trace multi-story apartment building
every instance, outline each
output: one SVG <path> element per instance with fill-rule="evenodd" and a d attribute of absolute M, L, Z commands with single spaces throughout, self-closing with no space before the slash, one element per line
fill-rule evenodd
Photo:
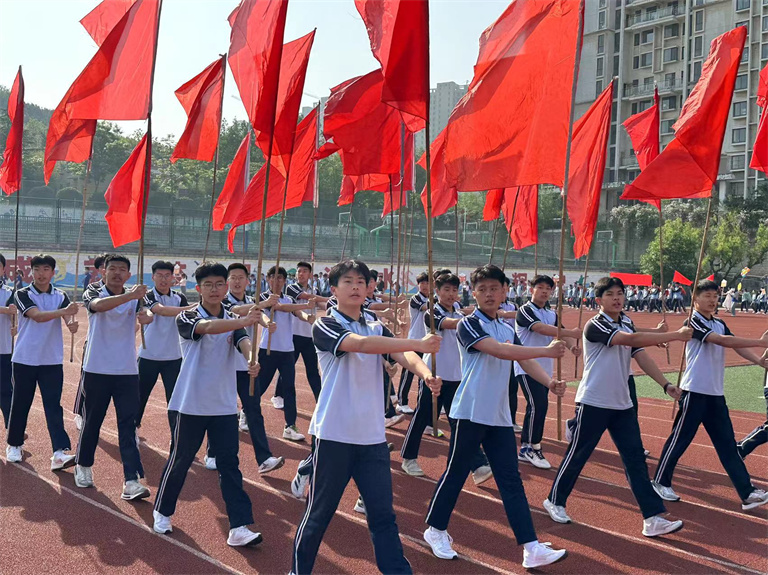
<path fill-rule="evenodd" d="M 437 135 L 446 127 L 450 115 L 457 103 L 467 91 L 468 84 L 459 85 L 451 81 L 447 82 L 437 83 L 436 87 L 430 90 L 430 139 L 434 140 Z M 425 133 L 421 132 L 416 135 L 415 146 L 418 149 L 425 149 Z"/>

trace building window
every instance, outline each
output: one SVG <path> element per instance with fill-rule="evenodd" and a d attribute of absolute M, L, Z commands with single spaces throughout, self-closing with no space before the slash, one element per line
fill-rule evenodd
<path fill-rule="evenodd" d="M 605 52 L 605 35 L 600 34 L 597 38 L 597 54 L 604 54 Z"/>
<path fill-rule="evenodd" d="M 638 69 L 639 67 L 639 56 L 634 56 L 633 59 L 633 69 Z"/>
<path fill-rule="evenodd" d="M 743 26 L 749 30 L 749 22 L 747 21 L 740 21 L 735 24 L 734 28 L 741 27 Z"/>
<path fill-rule="evenodd" d="M 613 76 L 619 76 L 620 60 L 618 53 L 617 55 L 614 55 L 613 60 Z M 768 46 L 768 44 L 765 45 Z"/>
<path fill-rule="evenodd" d="M 614 20 L 614 29 L 619 30 L 621 27 L 622 18 L 621 17 L 621 10 L 619 9 L 615 11 Z"/>
<path fill-rule="evenodd" d="M 747 75 L 745 74 L 740 74 L 742 75 L 737 75 L 735 83 L 735 90 L 746 90 L 747 88 Z"/>
<path fill-rule="evenodd" d="M 620 50 L 621 35 L 619 32 L 615 32 L 614 35 L 613 45 L 614 47 L 614 51 L 617 52 Z"/>
<path fill-rule="evenodd" d="M 745 167 L 745 156 L 741 155 L 730 156 L 730 166 L 731 170 L 743 170 Z"/>
<path fill-rule="evenodd" d="M 638 111 L 641 112 L 646 110 L 650 108 L 653 104 L 653 100 L 643 100 L 638 103 Z"/>
<path fill-rule="evenodd" d="M 768 31 L 768 16 L 764 16 L 762 19 L 762 31 Z"/>
<path fill-rule="evenodd" d="M 747 101 L 742 101 L 740 102 L 733 102 L 733 117 L 742 117 L 747 115 Z"/>
<path fill-rule="evenodd" d="M 741 62 L 743 63 L 749 61 L 749 46 L 744 46 L 742 54 Z"/>
<path fill-rule="evenodd" d="M 676 109 L 677 100 L 677 96 L 666 96 L 661 99 L 661 109 L 665 111 L 672 110 Z"/>
<path fill-rule="evenodd" d="M 603 57 L 599 57 L 597 58 L 596 69 L 596 77 L 600 77 L 604 76 L 604 59 Z"/>
<path fill-rule="evenodd" d="M 734 128 L 732 131 L 732 144 L 741 144 L 746 142 L 746 128 L 745 127 L 741 128 Z"/>
<path fill-rule="evenodd" d="M 703 57 L 703 36 L 698 36 L 693 39 L 693 57 Z"/>
<path fill-rule="evenodd" d="M 653 42 L 654 36 L 654 31 L 652 30 L 646 30 L 641 33 L 641 44 L 647 44 Z"/>
<path fill-rule="evenodd" d="M 641 54 L 640 57 L 640 67 L 650 67 L 652 64 L 652 52 L 646 52 L 648 53 Z"/>
<path fill-rule="evenodd" d="M 694 32 L 702 32 L 704 27 L 704 10 L 699 10 L 694 13 Z"/>
<path fill-rule="evenodd" d="M 640 35 L 639 33 L 635 33 L 633 37 L 633 45 L 635 46 L 639 46 L 640 44 Z"/>
<path fill-rule="evenodd" d="M 596 96 L 596 97 L 600 95 L 602 93 L 603 89 L 603 82 L 602 80 L 598 80 L 597 79 L 595 88 Z"/>
<path fill-rule="evenodd" d="M 664 38 L 671 38 L 679 36 L 679 25 L 675 23 L 675 24 L 664 26 Z"/>
<path fill-rule="evenodd" d="M 702 67 L 702 62 L 700 61 L 698 62 L 694 62 L 693 67 L 693 76 L 692 81 L 697 82 L 699 79 L 701 75 Z"/>
<path fill-rule="evenodd" d="M 678 47 L 671 47 L 673 48 L 668 48 L 663 51 L 663 59 L 664 63 L 669 62 L 677 61 L 679 52 Z"/>
<path fill-rule="evenodd" d="M 768 43 L 765 43 L 761 45 L 761 59 L 768 59 Z"/>
<path fill-rule="evenodd" d="M 602 30 L 606 28 L 606 12 L 604 11 L 600 11 L 598 15 L 598 30 Z"/>
<path fill-rule="evenodd" d="M 607 0 L 599 0 L 599 8 L 602 9 L 606 8 L 607 4 Z"/>
<path fill-rule="evenodd" d="M 750 7 L 750 0 L 736 0 L 736 11 L 748 10 Z"/>
<path fill-rule="evenodd" d="M 672 127 L 674 123 L 674 120 L 663 120 L 660 124 L 660 133 L 665 134 L 671 134 L 673 133 L 673 129 Z"/>

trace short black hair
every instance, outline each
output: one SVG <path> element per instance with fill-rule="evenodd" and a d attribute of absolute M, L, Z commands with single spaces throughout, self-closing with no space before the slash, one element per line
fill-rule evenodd
<path fill-rule="evenodd" d="M 174 270 L 174 265 L 169 261 L 159 260 L 152 264 L 151 270 L 153 274 L 158 270 L 165 270 L 173 272 Z"/>
<path fill-rule="evenodd" d="M 511 283 L 511 281 L 509 277 L 505 275 L 503 283 L 503 285 L 510 285 Z"/>
<path fill-rule="evenodd" d="M 473 286 L 477 284 L 477 282 L 485 280 L 496 280 L 503 285 L 506 277 L 503 271 L 498 266 L 491 264 L 487 264 L 477 268 L 471 273 L 470 280 Z"/>
<path fill-rule="evenodd" d="M 696 286 L 693 295 L 697 296 L 701 293 L 707 291 L 718 291 L 718 286 L 715 282 L 711 280 L 706 279 L 700 281 Z"/>
<path fill-rule="evenodd" d="M 5 257 L 1 254 L 0 255 L 0 263 L 4 268 L 6 265 L 6 261 Z"/>
<path fill-rule="evenodd" d="M 307 268 L 311 273 L 313 268 L 311 264 L 305 261 L 299 261 L 297 264 L 297 269 L 302 267 Z"/>
<path fill-rule="evenodd" d="M 453 273 L 452 272 L 449 268 L 444 267 L 433 271 L 433 280 L 437 280 L 441 275 Z"/>
<path fill-rule="evenodd" d="M 417 284 L 424 282 L 428 282 L 429 280 L 429 276 L 426 272 L 422 272 L 417 276 L 416 281 Z"/>
<path fill-rule="evenodd" d="M 245 274 L 247 278 L 249 274 L 247 268 L 243 263 L 237 262 L 230 264 L 227 269 L 227 275 L 226 277 L 228 278 L 230 273 L 234 270 L 242 270 Z"/>
<path fill-rule="evenodd" d="M 214 276 L 217 277 L 221 277 L 226 280 L 228 272 L 226 267 L 222 264 L 214 261 L 207 261 L 197 267 L 194 273 L 195 280 L 198 285 L 206 278 Z"/>
<path fill-rule="evenodd" d="M 105 270 L 111 262 L 125 263 L 129 271 L 131 267 L 130 260 L 125 256 L 117 254 L 109 254 L 105 259 L 104 266 Z"/>
<path fill-rule="evenodd" d="M 267 277 L 272 277 L 276 275 L 282 275 L 286 280 L 288 275 L 286 269 L 283 267 L 271 266 L 267 272 Z"/>
<path fill-rule="evenodd" d="M 371 269 L 370 272 L 371 278 L 375 280 L 379 280 L 378 279 L 379 272 L 377 270 L 373 269 Z"/>
<path fill-rule="evenodd" d="M 336 287 L 340 278 L 347 273 L 353 272 L 363 276 L 367 284 L 371 277 L 370 271 L 367 265 L 360 260 L 352 259 L 348 259 L 334 265 L 331 269 L 328 275 L 330 285 Z"/>
<path fill-rule="evenodd" d="M 47 254 L 40 254 L 35 256 L 31 259 L 30 266 L 32 268 L 45 265 L 49 266 L 53 269 L 57 268 L 56 267 L 56 260 L 51 255 Z"/>
<path fill-rule="evenodd" d="M 97 270 L 103 267 L 107 258 L 110 254 L 105 252 L 101 254 L 94 259 L 94 266 Z"/>
<path fill-rule="evenodd" d="M 595 286 L 595 297 L 601 298 L 605 291 L 614 287 L 620 287 L 623 293 L 625 290 L 625 286 L 623 282 L 620 278 L 612 277 L 604 277 L 599 279 Z"/>
<path fill-rule="evenodd" d="M 555 288 L 555 283 L 552 277 L 547 275 L 539 274 L 534 277 L 530 282 L 530 286 L 533 287 L 539 283 L 543 283 L 547 285 L 551 288 Z"/>
<path fill-rule="evenodd" d="M 454 286 L 458 288 L 460 284 L 460 280 L 455 274 L 451 273 L 444 273 L 435 279 L 435 283 L 438 290 L 444 285 L 450 285 Z"/>

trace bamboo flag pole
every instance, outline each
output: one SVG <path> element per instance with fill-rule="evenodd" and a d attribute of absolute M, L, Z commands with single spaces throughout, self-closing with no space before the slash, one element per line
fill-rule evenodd
<path fill-rule="evenodd" d="M 459 273 L 459 263 L 460 259 L 459 244 L 459 226 L 458 201 L 454 206 L 455 233 L 455 259 L 456 261 L 455 270 L 457 277 Z"/>
<path fill-rule="evenodd" d="M 537 234 L 537 241 L 534 245 L 534 276 L 538 275 L 538 232 Z"/>
<path fill-rule="evenodd" d="M 707 215 L 702 236 L 702 240 L 695 278 L 693 285 L 692 295 L 687 318 L 688 325 L 690 325 L 691 320 L 694 309 L 693 292 L 698 284 L 705 251 L 707 235 L 710 223 L 713 199 L 711 194 L 708 201 Z M 676 386 L 679 388 L 685 364 L 687 342 L 684 342 L 681 354 L 680 363 Z M 677 402 L 673 401 L 672 414 L 672 418 L 674 418 Z"/>
<path fill-rule="evenodd" d="M 212 183 L 210 209 L 208 226 L 204 251 L 203 264 L 207 261 L 208 251 L 212 228 L 213 212 L 215 204 L 216 184 L 217 176 L 218 160 L 220 143 L 221 119 L 218 128 L 219 132 L 219 136 L 214 156 Z M 222 54 L 222 84 L 219 108 L 223 112 L 224 91 L 226 76 L 227 54 Z"/>
<path fill-rule="evenodd" d="M 664 300 L 663 293 L 664 295 L 663 266 L 663 244 L 662 240 L 663 236 L 663 217 L 660 204 L 658 212 L 659 220 L 659 255 L 660 277 L 660 287 L 659 285 L 662 320 L 666 323 L 666 313 L 664 305 Z M 668 364 L 671 364 L 669 344 L 665 344 L 666 355 Z"/>
<path fill-rule="evenodd" d="M 347 240 L 349 236 L 350 229 L 352 220 L 352 204 L 350 204 L 348 215 L 348 220 L 343 244 L 342 249 L 341 257 L 340 261 L 344 261 L 345 252 L 346 250 Z"/>
<path fill-rule="evenodd" d="M 582 288 L 579 294 L 579 305 L 578 328 L 580 329 L 582 325 L 583 311 L 585 306 L 583 301 L 586 290 L 590 259 L 591 251 L 591 243 L 590 245 L 590 249 L 587 253 L 582 283 Z M 578 371 L 579 357 L 578 354 L 575 358 L 574 373 L 574 378 L 578 379 Z"/>
<path fill-rule="evenodd" d="M 575 110 L 576 93 L 580 61 L 583 29 L 583 10 L 580 4 L 578 24 L 577 41 L 574 62 L 569 123 L 567 139 L 564 180 L 562 195 L 561 226 L 559 264 L 557 310 L 557 317 L 562 318 L 562 306 L 563 300 L 565 241 L 567 212 L 566 208 L 569 179 L 569 174 L 571 154 L 571 148 Z M 557 401 L 557 437 L 558 441 L 562 440 L 562 398 L 558 396 Z M 557 357 L 556 363 L 557 377 L 559 381 L 562 377 L 562 359 Z M 562 330 L 562 323 L 557 321 L 557 339 L 561 340 Z"/>
<path fill-rule="evenodd" d="M 315 265 L 317 217 L 319 202 L 319 173 L 318 166 L 319 160 L 313 159 L 313 173 L 314 177 L 313 186 L 313 219 L 311 245 L 311 260 L 312 272 L 314 275 Z M 320 134 L 319 128 L 320 124 L 320 118 L 322 111 L 322 102 L 318 103 L 317 112 L 318 117 L 316 123 L 315 146 L 315 151 L 319 148 Z M 312 314 L 314 317 L 317 313 L 317 305 L 313 303 Z M 313 283 L 313 294 L 318 295 L 318 286 Z M 313 281 L 312 276 L 309 281 Z"/>
<path fill-rule="evenodd" d="M 410 283 L 411 257 L 412 257 L 413 230 L 414 220 L 414 206 L 417 200 L 413 198 L 409 211 L 409 226 L 407 248 L 405 278 L 405 282 L 404 293 L 409 293 Z M 401 285 L 401 291 L 403 289 Z"/>
<path fill-rule="evenodd" d="M 403 201 L 405 182 L 405 125 L 401 120 L 401 140 L 400 138 L 401 150 L 400 167 L 399 202 L 397 255 L 397 278 L 398 286 L 402 286 L 402 271 L 403 255 L 401 253 L 405 246 L 405 242 L 402 238 L 403 232 L 403 215 L 405 211 L 403 207 Z M 394 302 L 395 332 L 395 336 L 399 335 L 399 324 L 397 320 L 398 306 L 397 297 Z"/>
<path fill-rule="evenodd" d="M 490 253 L 488 264 L 490 265 L 492 263 L 495 247 L 497 233 L 499 222 L 500 216 L 494 220 L 492 236 L 491 248 Z"/>
<path fill-rule="evenodd" d="M 14 277 L 11 278 L 12 284 L 12 292 L 15 292 L 17 288 L 16 281 L 19 276 L 18 256 L 19 236 L 19 223 L 20 199 L 21 186 L 16 192 L 16 202 L 15 225 L 14 256 Z M 11 329 L 15 330 L 16 326 L 17 314 L 13 314 L 11 317 Z M 15 336 L 12 335 L 11 342 L 11 353 L 13 353 L 15 342 Z"/>

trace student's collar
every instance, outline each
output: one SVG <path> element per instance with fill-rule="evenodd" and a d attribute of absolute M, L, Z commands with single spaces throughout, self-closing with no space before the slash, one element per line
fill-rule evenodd
<path fill-rule="evenodd" d="M 702 313 L 695 309 L 694 309 L 693 313 L 697 315 L 706 321 L 711 321 L 714 319 L 714 315 L 710 317 L 707 317 Z"/>
<path fill-rule="evenodd" d="M 544 309 L 544 306 L 539 306 L 539 305 L 535 303 L 533 299 L 531 299 L 529 303 L 534 307 L 537 309 L 541 310 Z"/>
<path fill-rule="evenodd" d="M 331 308 L 331 314 L 338 315 L 342 319 L 348 323 L 354 323 L 356 322 L 363 326 L 367 325 L 366 324 L 365 315 L 362 309 L 359 317 L 357 320 L 341 312 L 337 306 Z"/>
<path fill-rule="evenodd" d="M 156 286 L 153 286 L 153 290 L 157 296 L 167 296 L 165 297 L 172 295 L 172 289 L 170 288 L 168 289 L 168 293 L 164 294 L 160 292 L 159 291 Z"/>
<path fill-rule="evenodd" d="M 223 319 L 225 316 L 225 310 L 223 305 L 220 305 L 220 309 L 219 314 L 215 315 L 211 313 L 208 309 L 205 308 L 202 302 L 199 303 L 199 308 L 202 309 L 207 317 L 216 317 L 219 319 Z"/>
<path fill-rule="evenodd" d="M 616 321 L 603 311 L 602 310 L 598 313 L 612 323 L 617 324 L 621 324 L 623 319 L 625 315 L 623 311 L 620 312 L 619 315 L 618 321 Z"/>
<path fill-rule="evenodd" d="M 53 286 L 50 282 L 48 288 L 45 292 L 41 292 L 36 286 L 34 282 L 33 282 L 31 283 L 30 284 L 30 288 L 35 292 L 33 293 L 39 294 L 46 293 L 51 294 L 53 290 Z"/>
<path fill-rule="evenodd" d="M 438 301 L 436 302 L 435 303 L 435 307 L 438 307 L 446 313 L 450 313 L 454 310 L 454 306 L 450 306 L 450 308 L 447 307 L 443 305 Z"/>
<path fill-rule="evenodd" d="M 246 300 L 246 296 L 245 292 L 243 295 L 243 299 L 238 299 L 231 291 L 227 291 L 227 298 L 233 303 L 239 304 L 240 303 L 244 303 Z"/>
<path fill-rule="evenodd" d="M 124 294 L 126 290 L 125 291 L 124 285 L 122 294 L 118 294 L 110 290 L 106 283 L 103 283 L 103 286 L 109 295 L 109 296 L 120 295 Z"/>
<path fill-rule="evenodd" d="M 496 321 L 499 321 L 499 317 L 493 318 L 489 316 L 485 313 L 478 307 L 475 310 L 474 315 L 476 315 L 480 320 L 485 322 L 488 323 Z"/>

